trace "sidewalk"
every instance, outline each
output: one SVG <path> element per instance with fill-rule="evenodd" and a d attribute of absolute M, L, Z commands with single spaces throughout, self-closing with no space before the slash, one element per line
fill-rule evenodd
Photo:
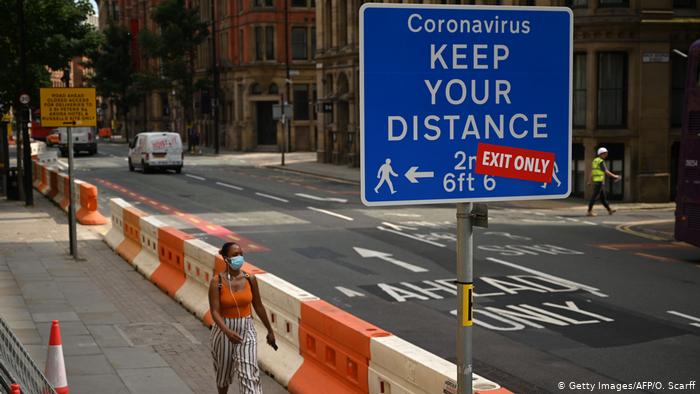
<path fill-rule="evenodd" d="M 67 375 L 71 393 L 216 393 L 212 361 L 208 345 L 209 330 L 197 319 L 138 273 L 108 248 L 94 228 L 78 227 L 78 248 L 81 259 L 76 261 L 68 257 L 68 233 L 66 215 L 39 194 L 35 196 L 35 207 L 26 208 L 22 203 L 0 199 L 0 313 L 26 347 L 40 369 L 44 370 L 51 319 L 60 320 Z M 263 387 L 266 394 L 287 392 L 269 377 L 263 374 Z M 238 393 L 235 382 L 229 393 Z"/>

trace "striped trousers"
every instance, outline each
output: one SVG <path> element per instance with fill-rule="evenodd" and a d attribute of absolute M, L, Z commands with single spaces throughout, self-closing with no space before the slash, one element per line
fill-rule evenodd
<path fill-rule="evenodd" d="M 243 318 L 224 318 L 226 325 L 243 339 L 241 343 L 235 344 L 225 335 L 218 325 L 214 324 L 210 336 L 210 343 L 216 375 L 216 385 L 220 388 L 229 386 L 233 382 L 234 374 L 238 377 L 240 394 L 262 394 L 262 389 L 259 368 L 257 362 L 257 344 L 256 333 L 252 317 L 248 316 Z"/>

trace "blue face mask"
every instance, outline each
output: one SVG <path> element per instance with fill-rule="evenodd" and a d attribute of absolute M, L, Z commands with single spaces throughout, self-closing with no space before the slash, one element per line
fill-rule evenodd
<path fill-rule="evenodd" d="M 232 270 L 240 270 L 243 265 L 245 261 L 243 256 L 239 255 L 239 256 L 232 257 L 227 259 L 228 264 Z"/>

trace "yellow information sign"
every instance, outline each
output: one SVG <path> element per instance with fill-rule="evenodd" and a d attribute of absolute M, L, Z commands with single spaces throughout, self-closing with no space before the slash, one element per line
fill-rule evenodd
<path fill-rule="evenodd" d="M 41 115 L 41 126 L 46 127 L 96 126 L 96 94 L 94 88 L 40 88 Z"/>

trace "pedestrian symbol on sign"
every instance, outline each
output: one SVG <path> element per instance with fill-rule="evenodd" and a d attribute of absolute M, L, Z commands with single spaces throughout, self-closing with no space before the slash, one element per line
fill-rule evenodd
<path fill-rule="evenodd" d="M 387 158 L 384 164 L 380 167 L 376 178 L 381 180 L 380 181 L 375 188 L 375 193 L 379 193 L 379 190 L 385 182 L 388 185 L 392 195 L 397 192 L 394 189 L 393 184 L 391 180 L 391 176 L 398 177 L 398 173 L 395 173 L 391 165 L 391 159 Z"/>

